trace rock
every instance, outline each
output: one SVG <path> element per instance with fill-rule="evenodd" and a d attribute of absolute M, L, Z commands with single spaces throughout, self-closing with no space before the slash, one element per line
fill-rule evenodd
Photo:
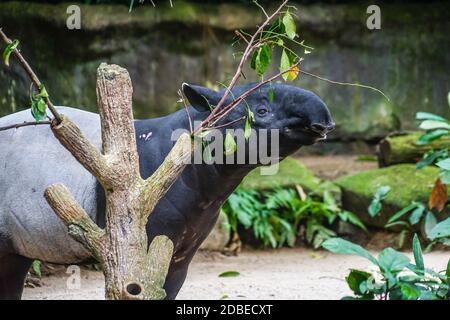
<path fill-rule="evenodd" d="M 254 30 L 254 26 L 262 22 L 263 14 L 257 6 L 236 3 L 198 2 L 177 1 L 172 9 L 165 3 L 158 3 L 156 9 L 148 2 L 129 13 L 126 5 L 81 5 L 81 30 L 67 30 L 66 25 L 68 3 L 48 4 L 17 1 L 0 1 L 0 23 L 10 37 L 21 41 L 21 49 L 58 105 L 71 105 L 92 111 L 96 111 L 95 70 L 101 62 L 110 61 L 125 66 L 129 71 L 134 85 L 133 108 L 137 119 L 163 115 L 183 106 L 176 104 L 178 90 L 183 82 L 205 85 L 225 80 L 236 68 L 238 61 L 232 56 L 239 48 L 230 46 L 234 39 L 233 29 Z M 307 76 L 299 76 L 293 84 L 314 91 L 328 104 L 338 127 L 328 138 L 341 141 L 368 140 L 381 138 L 394 129 L 412 129 L 418 127 L 413 115 L 418 111 L 428 111 L 448 117 L 450 113 L 446 99 L 450 77 L 449 40 L 450 25 L 447 18 L 446 3 L 394 4 L 383 6 L 383 32 L 371 32 L 365 25 L 365 8 L 355 3 L 297 5 L 297 29 L 301 31 L 301 39 L 316 49 L 306 57 L 305 70 L 334 80 L 367 84 L 383 90 L 394 103 L 389 102 L 381 95 L 371 90 L 346 86 L 333 85 Z M 29 79 L 17 63 L 12 63 L 10 68 L 0 67 L 0 116 L 29 108 Z M 260 80 L 253 71 L 245 70 L 246 81 L 250 82 Z M 273 63 L 269 72 L 276 72 L 278 65 Z M 277 5 L 273 2 L 267 12 Z M 418 39 L 417 34 L 427 35 Z M 280 59 L 275 52 L 274 60 Z"/>
<path fill-rule="evenodd" d="M 302 187 L 305 191 L 321 197 L 324 191 L 329 191 L 337 201 L 339 204 L 341 197 L 341 192 L 339 187 L 331 181 L 322 180 L 313 174 L 314 173 L 298 160 L 291 157 L 288 157 L 280 162 L 278 172 L 274 175 L 261 175 L 260 168 L 254 170 L 248 174 L 246 178 L 242 182 L 240 187 L 250 189 L 263 190 L 272 189 L 277 187 L 288 188 L 294 188 L 298 186 Z"/>
<path fill-rule="evenodd" d="M 219 252 L 223 252 L 230 239 L 230 229 L 227 215 L 222 211 L 221 211 L 215 226 L 210 234 L 200 247 L 200 250 L 217 251 L 221 251 Z"/>
<path fill-rule="evenodd" d="M 383 228 L 389 218 L 399 210 L 407 206 L 413 201 L 427 202 L 435 180 L 438 175 L 438 169 L 435 167 L 426 167 L 418 171 L 413 164 L 400 164 L 384 168 L 378 169 L 374 169 L 339 178 L 335 182 L 342 189 L 342 204 L 344 209 L 353 212 L 358 215 L 363 222 L 368 226 L 378 227 Z M 391 190 L 382 202 L 382 209 L 379 215 L 373 218 L 368 213 L 368 207 L 375 193 L 379 187 L 389 185 Z"/>

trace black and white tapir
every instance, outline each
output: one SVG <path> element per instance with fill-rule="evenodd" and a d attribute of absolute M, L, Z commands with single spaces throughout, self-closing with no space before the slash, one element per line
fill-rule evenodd
<path fill-rule="evenodd" d="M 51 184 L 61 182 L 67 186 L 81 205 L 100 226 L 104 226 L 104 216 L 105 200 L 103 191 L 94 177 L 89 174 L 55 138 L 47 126 L 41 125 L 0 132 L 0 299 L 20 299 L 26 275 L 34 259 L 57 264 L 82 264 L 92 259 L 85 248 L 69 236 L 66 228 L 49 206 L 43 196 L 44 190 Z M 192 258 L 215 224 L 221 206 L 250 170 L 259 164 L 189 164 L 150 216 L 147 227 L 149 241 L 161 234 L 168 236 L 174 243 L 174 253 L 165 284 L 167 299 L 174 299 L 183 285 Z M 271 88 L 267 85 L 254 92 L 223 119 L 224 124 L 247 115 L 249 107 L 254 115 L 254 121 L 251 125 L 256 132 L 263 129 L 279 129 L 279 154 L 280 160 L 298 150 L 301 146 L 314 144 L 318 140 L 323 139 L 335 126 L 327 106 L 318 96 L 309 91 L 285 84 L 272 84 Z M 174 144 L 171 134 L 175 129 L 190 128 L 186 110 L 180 110 L 164 117 L 135 121 L 141 176 L 146 179 L 157 169 Z M 217 92 L 203 87 L 184 84 L 183 91 L 190 104 L 188 110 L 193 121 L 200 121 L 206 118 L 210 112 L 210 106 L 218 103 L 225 91 Z M 72 119 L 81 129 L 89 140 L 101 148 L 100 120 L 97 114 L 66 107 L 59 107 L 59 111 Z M 26 110 L 0 118 L 0 126 L 30 121 L 30 111 Z M 251 88 L 252 84 L 235 87 L 229 100 Z M 232 128 L 244 128 L 244 120 L 233 123 Z M 270 89 L 273 93 L 273 99 L 268 99 Z"/>

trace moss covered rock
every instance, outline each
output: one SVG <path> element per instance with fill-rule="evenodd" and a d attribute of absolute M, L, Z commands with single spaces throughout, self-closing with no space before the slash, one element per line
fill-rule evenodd
<path fill-rule="evenodd" d="M 342 189 L 342 202 L 344 209 L 351 211 L 358 215 L 366 225 L 377 227 L 384 227 L 388 219 L 399 210 L 407 206 L 413 201 L 420 201 L 427 204 L 429 195 L 433 187 L 435 179 L 438 175 L 438 169 L 434 167 L 426 167 L 418 171 L 413 164 L 400 164 L 384 168 L 370 170 L 339 178 L 335 182 Z M 379 215 L 373 218 L 368 214 L 368 207 L 376 191 L 380 186 L 390 186 L 391 190 L 382 204 L 382 209 Z"/>
<path fill-rule="evenodd" d="M 265 190 L 272 189 L 277 187 L 286 188 L 300 186 L 307 192 L 322 196 L 324 191 L 330 192 L 339 204 L 341 200 L 341 190 L 337 185 L 330 181 L 324 181 L 314 175 L 314 173 L 298 160 L 291 157 L 288 157 L 280 162 L 278 170 L 275 175 L 261 175 L 261 168 L 258 168 L 249 173 L 245 179 L 241 183 L 240 187 L 248 189 Z"/>

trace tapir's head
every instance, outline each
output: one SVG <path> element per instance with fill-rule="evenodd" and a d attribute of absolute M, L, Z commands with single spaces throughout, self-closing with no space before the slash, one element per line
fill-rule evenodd
<path fill-rule="evenodd" d="M 294 152 L 304 145 L 311 145 L 320 140 L 326 139 L 328 133 L 334 129 L 335 124 L 325 103 L 314 93 L 294 86 L 282 84 L 274 84 L 263 86 L 252 93 L 218 124 L 224 124 L 232 122 L 243 117 L 247 117 L 249 113 L 248 108 L 253 112 L 254 120 L 251 124 L 252 129 L 256 130 L 256 134 L 264 129 L 270 130 L 277 129 L 279 134 L 279 156 L 284 157 Z M 198 111 L 204 113 L 206 118 L 212 106 L 216 106 L 225 91 L 218 92 L 203 87 L 183 84 L 183 92 L 193 107 Z M 235 87 L 227 99 L 228 103 L 257 84 L 250 84 Z M 244 128 L 245 120 L 234 123 L 226 128 Z"/>

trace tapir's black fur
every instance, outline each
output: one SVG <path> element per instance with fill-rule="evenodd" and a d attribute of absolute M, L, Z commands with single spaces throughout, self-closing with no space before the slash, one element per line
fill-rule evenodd
<path fill-rule="evenodd" d="M 214 165 L 198 164 L 188 166 L 174 184 L 150 216 L 147 229 L 150 242 L 156 235 L 165 234 L 174 242 L 174 254 L 166 280 L 165 287 L 168 299 L 175 299 L 186 277 L 190 261 L 203 241 L 211 231 L 217 219 L 220 207 L 229 195 L 239 184 L 248 172 L 258 165 Z M 271 104 L 268 97 L 269 85 L 265 86 L 253 93 L 220 123 L 225 123 L 248 114 L 248 106 L 255 115 L 255 121 L 251 126 L 257 131 L 261 129 L 280 129 L 280 157 L 283 158 L 299 149 L 302 145 L 310 145 L 325 136 L 334 126 L 331 116 L 326 106 L 319 97 L 309 91 L 286 85 L 272 84 L 273 100 Z M 147 178 L 156 170 L 173 146 L 171 135 L 174 130 L 182 128 L 189 129 L 189 122 L 185 110 L 181 110 L 162 118 L 135 121 L 136 136 L 142 177 Z M 23 280 L 30 264 L 31 259 L 39 259 L 45 261 L 45 257 L 31 256 L 23 257 L 8 245 L 7 233 L 0 228 L 0 298 L 20 298 L 22 290 Z M 182 88 L 191 105 L 188 110 L 194 122 L 205 119 L 210 111 L 210 106 L 218 103 L 225 91 L 217 92 L 202 87 L 186 85 Z M 101 187 L 97 185 L 97 224 L 104 226 L 105 199 Z M 235 88 L 227 101 L 255 85 L 252 84 Z M 244 120 L 233 124 L 230 128 L 243 128 Z"/>

